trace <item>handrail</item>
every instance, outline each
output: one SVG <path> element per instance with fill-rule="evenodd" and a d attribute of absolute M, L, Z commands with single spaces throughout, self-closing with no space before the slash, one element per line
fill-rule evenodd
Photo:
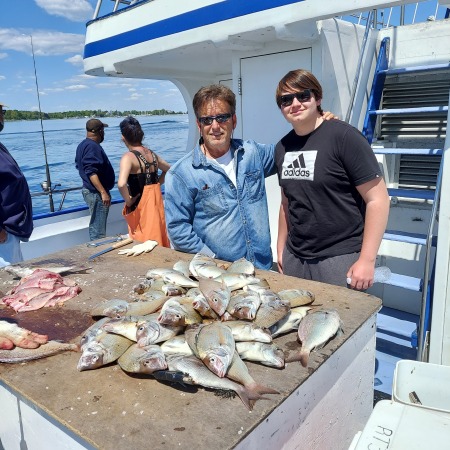
<path fill-rule="evenodd" d="M 374 10 L 369 12 L 369 17 L 367 21 L 364 35 L 360 53 L 356 70 L 352 88 L 351 96 L 345 120 L 348 124 L 350 117 L 354 104 L 354 101 L 356 94 L 358 83 L 360 78 L 361 72 L 362 63 L 368 38 L 370 28 L 375 16 L 374 15 Z"/>

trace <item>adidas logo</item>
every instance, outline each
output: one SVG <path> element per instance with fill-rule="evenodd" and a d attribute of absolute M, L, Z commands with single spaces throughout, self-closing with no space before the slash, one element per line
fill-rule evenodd
<path fill-rule="evenodd" d="M 283 177 L 289 178 L 292 177 L 310 177 L 310 171 L 306 167 L 306 166 L 303 154 L 300 154 L 293 162 L 285 167 L 283 171 Z"/>

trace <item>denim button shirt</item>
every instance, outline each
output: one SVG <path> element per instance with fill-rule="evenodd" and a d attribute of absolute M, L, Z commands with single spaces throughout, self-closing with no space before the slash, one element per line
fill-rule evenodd
<path fill-rule="evenodd" d="M 174 249 L 189 253 L 201 253 L 227 261 L 234 261 L 242 257 L 252 262 L 257 268 L 270 269 L 273 264 L 265 183 L 265 177 L 275 174 L 274 159 L 274 145 L 263 145 L 250 140 L 244 141 L 235 139 L 230 142 L 236 172 L 237 188 L 232 182 L 221 167 L 213 160 L 206 157 L 198 146 L 172 166 L 166 175 L 165 184 L 165 206 L 166 220 L 169 236 Z"/>

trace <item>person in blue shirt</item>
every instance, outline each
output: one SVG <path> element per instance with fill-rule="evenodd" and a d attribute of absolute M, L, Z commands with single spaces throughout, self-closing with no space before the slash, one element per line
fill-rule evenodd
<path fill-rule="evenodd" d="M 75 163 L 83 183 L 82 195 L 89 208 L 91 216 L 89 227 L 89 231 L 90 241 L 95 240 L 106 236 L 106 226 L 109 209 L 111 202 L 110 190 L 114 187 L 115 181 L 115 175 L 114 170 L 104 150 L 100 145 L 104 139 L 104 128 L 108 126 L 97 119 L 89 119 L 86 124 L 87 136 L 78 146 L 76 152 Z"/>
<path fill-rule="evenodd" d="M 236 102 L 234 93 L 224 85 L 211 85 L 200 89 L 193 98 L 193 105 L 201 138 L 197 146 L 188 154 L 173 165 L 166 175 L 165 204 L 168 234 L 174 249 L 189 253 L 201 253 L 227 261 L 233 261 L 243 257 L 252 262 L 257 268 L 270 269 L 273 265 L 265 184 L 265 177 L 274 174 L 274 145 L 266 145 L 250 140 L 233 139 L 232 135 L 236 125 Z"/>
<path fill-rule="evenodd" d="M 32 205 L 31 196 L 27 182 L 17 163 L 8 151 L 4 145 L 0 143 L 0 267 L 2 267 L 22 261 L 23 259 L 20 247 L 20 241 L 27 241 L 33 230 Z M 4 125 L 3 104 L 0 103 L 0 131 L 3 130 Z"/>

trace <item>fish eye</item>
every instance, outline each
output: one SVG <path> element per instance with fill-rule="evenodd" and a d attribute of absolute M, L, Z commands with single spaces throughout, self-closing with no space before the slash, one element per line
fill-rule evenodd
<path fill-rule="evenodd" d="M 140 326 L 138 329 L 138 331 L 142 331 L 146 328 L 144 326 Z"/>

